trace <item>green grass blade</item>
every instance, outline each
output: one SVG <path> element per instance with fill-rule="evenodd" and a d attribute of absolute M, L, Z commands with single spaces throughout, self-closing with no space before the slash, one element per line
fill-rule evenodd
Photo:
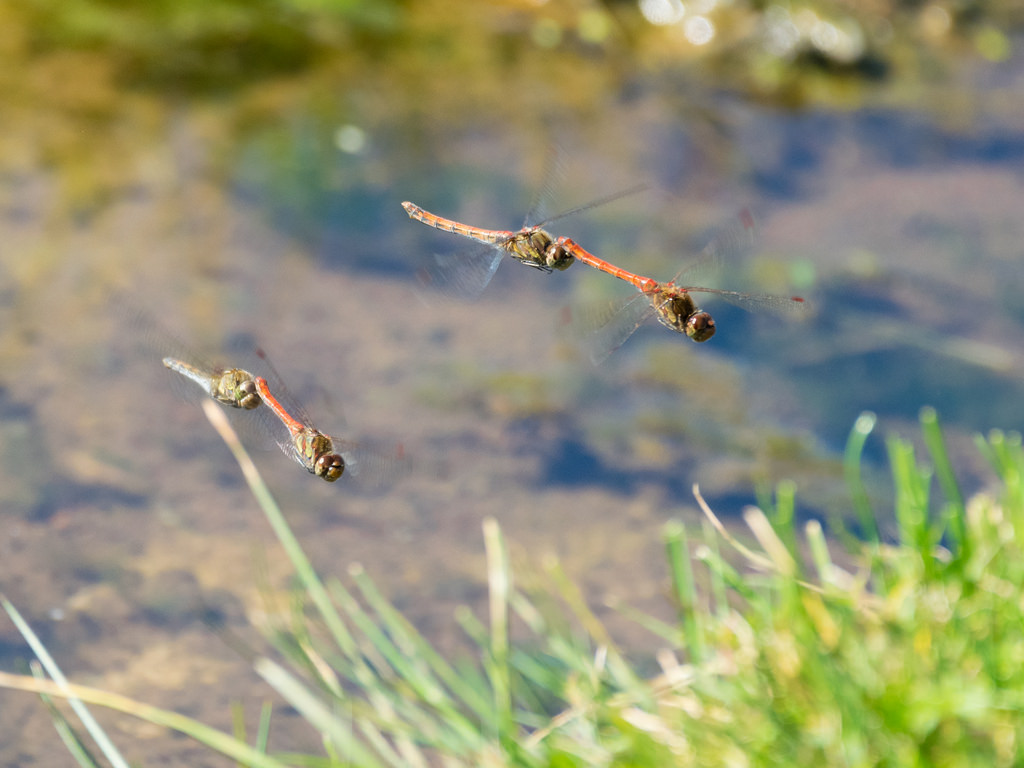
<path fill-rule="evenodd" d="M 612 600 L 607 604 L 615 611 L 662 640 L 674 647 L 680 645 L 680 629 L 677 624 L 660 619 L 619 600 Z"/>
<path fill-rule="evenodd" d="M 496 520 L 489 518 L 483 522 L 484 537 L 488 568 L 490 634 L 490 656 L 488 665 L 494 697 L 495 713 L 495 724 L 503 741 L 512 737 L 515 729 L 512 718 L 511 672 L 509 662 L 509 636 L 508 632 L 509 610 L 509 597 L 511 590 L 511 577 L 504 540 Z"/>
<path fill-rule="evenodd" d="M 977 436 L 975 442 L 981 453 L 988 461 L 1004 485 L 1004 494 L 1009 505 L 1018 509 L 1024 506 L 1024 454 L 1021 449 L 1022 436 L 1015 432 L 1005 433 L 1001 430 L 992 429 L 987 439 Z"/>
<path fill-rule="evenodd" d="M 797 562 L 787 546 L 762 510 L 756 507 L 747 507 L 743 513 L 744 520 L 768 557 L 777 571 L 788 580 L 796 579 L 798 573 Z"/>
<path fill-rule="evenodd" d="M 488 636 L 488 632 L 486 628 L 467 606 L 458 606 L 455 611 L 455 618 L 456 620 L 473 643 L 483 650 L 487 650 L 489 641 Z"/>
<path fill-rule="evenodd" d="M 265 701 L 262 706 L 255 745 L 255 748 L 261 752 L 266 753 L 269 741 L 269 737 L 273 707 L 272 701 Z"/>
<path fill-rule="evenodd" d="M 356 644 L 330 599 L 327 592 L 286 521 L 279 507 L 250 458 L 231 427 L 221 407 L 211 400 L 204 400 L 202 404 L 206 416 L 232 452 L 242 471 L 244 477 L 252 492 L 294 568 L 303 588 L 315 605 L 338 646 L 354 656 L 358 655 Z"/>
<path fill-rule="evenodd" d="M 715 605 L 714 616 L 720 620 L 729 614 L 728 592 L 726 584 L 721 572 L 718 568 L 707 569 L 711 585 L 711 592 Z M 705 518 L 702 521 L 703 545 L 696 550 L 695 557 L 706 564 L 708 559 L 701 557 L 701 552 L 705 550 L 709 551 L 710 559 L 717 562 L 721 560 L 719 544 L 719 538 L 715 533 L 710 521 Z"/>
<path fill-rule="evenodd" d="M 557 560 L 552 559 L 545 566 L 548 576 L 552 578 L 561 597 L 585 630 L 589 640 L 605 654 L 607 674 L 613 678 L 616 684 L 625 689 L 635 689 L 640 682 L 632 667 L 622 656 L 607 630 L 590 608 L 576 583 L 569 579 Z M 589 642 L 583 645 L 577 643 L 575 648 L 567 652 L 567 656 L 582 659 L 589 658 L 592 652 Z M 569 643 L 572 639 L 567 633 L 551 635 L 551 646 Z"/>
<path fill-rule="evenodd" d="M 921 564 L 929 573 L 934 570 L 936 564 L 932 555 L 932 548 L 935 542 L 935 532 L 929 521 L 929 504 L 931 471 L 916 464 L 914 448 L 910 442 L 894 436 L 886 441 L 895 490 L 895 512 L 901 543 L 915 550 L 918 554 Z"/>
<path fill-rule="evenodd" d="M 52 698 L 45 694 L 40 694 L 40 699 L 47 710 L 62 742 L 75 761 L 83 768 L 99 768 L 99 764 L 79 737 L 63 714 L 55 705 Z M 38 680 L 47 680 L 38 661 L 32 661 L 30 667 L 33 677 Z"/>
<path fill-rule="evenodd" d="M 309 724 L 331 741 L 347 760 L 361 766 L 372 768 L 383 765 L 376 756 L 369 752 L 353 732 L 349 724 L 345 723 L 313 693 L 295 677 L 281 666 L 269 659 L 261 658 L 254 663 L 254 670 L 292 706 L 296 709 Z"/>
<path fill-rule="evenodd" d="M 750 603 L 756 600 L 756 594 L 753 588 L 748 582 L 719 552 L 717 548 L 706 547 L 697 549 L 694 557 L 703 562 L 710 571 L 722 580 L 723 584 Z M 723 604 L 723 610 L 727 613 L 729 612 L 728 601 Z"/>
<path fill-rule="evenodd" d="M 868 495 L 864 487 L 861 466 L 864 446 L 877 421 L 875 414 L 865 411 L 857 419 L 847 441 L 843 459 L 844 474 L 856 515 L 860 524 L 863 538 L 878 544 L 880 539 L 876 516 L 871 506 Z"/>
<path fill-rule="evenodd" d="M 245 725 L 245 712 L 244 708 L 240 702 L 232 702 L 230 709 L 231 713 L 232 733 L 237 740 L 244 742 L 248 741 Z"/>
<path fill-rule="evenodd" d="M 697 594 L 691 557 L 689 551 L 685 525 L 678 519 L 665 524 L 663 534 L 674 594 L 677 602 L 678 615 L 691 659 L 694 664 L 700 664 L 705 656 L 703 632 L 701 621 L 702 612 L 698 603 Z"/>
<path fill-rule="evenodd" d="M 805 526 L 805 535 L 808 542 L 812 560 L 817 571 L 819 582 L 823 585 L 829 585 L 833 583 L 835 567 L 828 549 L 828 544 L 823 532 L 821 525 L 817 520 L 809 520 Z"/>
<path fill-rule="evenodd" d="M 797 574 L 800 570 L 800 564 L 796 528 L 796 484 L 789 480 L 782 480 L 776 485 L 774 513 L 771 519 L 772 526 L 779 538 L 783 541 L 791 556 L 795 565 Z"/>
<path fill-rule="evenodd" d="M 459 710 L 442 686 L 437 683 L 422 660 L 417 657 L 414 649 L 398 649 L 389 633 L 382 630 L 377 621 L 364 611 L 352 595 L 339 584 L 331 583 L 342 610 L 365 639 L 364 650 L 376 658 L 375 666 L 378 679 L 373 688 L 366 691 L 381 711 L 388 711 L 390 725 L 401 729 L 398 720 L 415 721 L 433 745 L 459 751 L 477 746 L 477 728 Z M 368 578 L 364 576 L 360 566 L 353 566 L 354 575 L 361 589 L 367 588 Z M 400 696 L 391 695 L 393 690 L 401 691 Z M 386 621 L 383 628 L 389 628 Z"/>
<path fill-rule="evenodd" d="M 358 625 L 361 632 L 398 678 L 408 684 L 419 698 L 427 705 L 440 708 L 451 707 L 452 702 L 429 668 L 417 654 L 418 647 L 400 623 L 393 621 L 390 614 L 382 614 L 380 608 L 386 603 L 360 565 L 356 564 L 349 567 L 349 572 L 364 598 L 374 610 L 376 616 L 372 616 L 362 609 L 352 595 L 339 584 L 337 593 L 347 613 Z M 367 599 L 367 595 L 372 595 L 374 600 Z"/>
<path fill-rule="evenodd" d="M 965 505 L 945 444 L 936 411 L 930 407 L 924 407 L 920 413 L 920 419 L 924 441 L 932 460 L 939 486 L 948 503 L 943 518 L 959 562 L 970 557 L 969 540 L 966 532 Z"/>
<path fill-rule="evenodd" d="M 375 584 L 362 568 L 354 568 L 350 571 L 363 596 L 379 617 L 399 646 L 399 651 L 403 656 L 403 664 L 416 664 L 415 669 L 409 669 L 406 676 L 422 688 L 420 695 L 433 706 L 454 706 L 443 690 L 448 690 L 479 716 L 489 713 L 491 707 L 487 702 L 486 695 L 476 688 L 465 678 L 459 676 L 451 666 L 443 659 L 406 618 L 399 613 L 380 593 Z"/>

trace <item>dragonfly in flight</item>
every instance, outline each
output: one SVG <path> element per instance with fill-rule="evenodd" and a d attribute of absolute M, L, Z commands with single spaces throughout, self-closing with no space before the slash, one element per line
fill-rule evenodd
<path fill-rule="evenodd" d="M 565 212 L 534 225 L 525 224 L 517 231 L 478 228 L 428 212 L 416 204 L 406 201 L 401 204 L 411 218 L 436 229 L 468 238 L 487 246 L 477 251 L 434 256 L 434 264 L 420 271 L 421 282 L 450 296 L 474 298 L 486 288 L 505 255 L 521 263 L 546 273 L 566 270 L 573 264 L 579 247 L 571 238 L 553 236 L 543 228 L 552 222 L 610 202 L 645 189 L 646 184 L 627 189 Z"/>
<path fill-rule="evenodd" d="M 262 403 L 253 374 L 243 369 L 233 368 L 224 369 L 210 366 L 204 363 L 195 363 L 168 356 L 162 360 L 164 366 L 198 385 L 213 399 L 227 406 L 249 410 L 259 407 Z"/>
<path fill-rule="evenodd" d="M 257 354 L 267 365 L 274 380 L 274 392 L 265 377 L 257 376 L 254 381 L 259 397 L 276 418 L 277 424 L 268 426 L 282 452 L 312 474 L 328 482 L 334 482 L 347 474 L 358 479 L 359 484 L 365 488 L 385 486 L 409 468 L 402 445 L 384 448 L 329 435 L 316 428 L 305 409 L 288 391 L 263 351 L 259 350 Z"/>
<path fill-rule="evenodd" d="M 640 294 L 614 304 L 610 309 L 586 322 L 590 337 L 588 343 L 591 359 L 597 365 L 622 345 L 643 324 L 652 317 L 666 327 L 683 334 L 695 342 L 706 342 L 716 333 L 716 324 L 710 313 L 700 308 L 693 294 L 704 294 L 717 296 L 748 311 L 786 312 L 805 309 L 806 303 L 802 297 L 743 292 L 685 284 L 681 278 L 692 272 L 716 271 L 727 261 L 750 248 L 753 243 L 754 221 L 749 211 L 744 210 L 737 221 L 706 246 L 699 258 L 682 269 L 671 280 L 664 282 L 630 272 L 596 256 L 575 244 L 572 250 L 575 259 L 631 284 Z"/>

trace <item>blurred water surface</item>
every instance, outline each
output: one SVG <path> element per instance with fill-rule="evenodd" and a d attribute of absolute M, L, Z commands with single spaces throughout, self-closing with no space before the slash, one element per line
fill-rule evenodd
<path fill-rule="evenodd" d="M 823 5 L 758 14 L 739 5 L 675 18 L 675 4 L 467 4 L 453 17 L 450 4 L 345 4 L 346 10 L 282 10 L 262 16 L 228 2 L 216 14 L 186 5 L 140 12 L 126 28 L 115 6 L 82 2 L 52 16 L 42 4 L 12 4 L 1 11 L 2 50 L 19 63 L 0 78 L 6 106 L 0 181 L 0 501 L 5 517 L 0 587 L 33 619 L 71 675 L 226 726 L 230 700 L 264 694 L 259 682 L 201 623 L 207 609 L 241 629 L 264 614 L 258 588 L 283 588 L 287 571 L 229 456 L 195 407 L 176 398 L 168 373 L 110 301 L 121 291 L 209 359 L 246 345 L 264 347 L 325 430 L 402 442 L 416 470 L 387 494 L 361 495 L 311 477 L 276 451 L 255 457 L 321 572 L 337 575 L 359 560 L 423 629 L 446 649 L 460 644 L 450 610 L 484 599 L 480 520 L 496 516 L 524 561 L 555 552 L 595 602 L 618 599 L 665 614 L 659 530 L 670 517 L 698 521 L 689 490 L 696 481 L 726 519 L 755 499 L 755 488 L 794 478 L 805 515 L 827 516 L 846 509 L 838 461 L 848 428 L 864 408 L 880 414 L 881 429 L 910 433 L 921 405 L 937 406 L 968 489 L 989 481 L 969 438 L 990 428 L 1021 429 L 1024 205 L 1024 67 L 1011 4 L 978 21 L 895 5 L 877 18 L 848 18 Z M 666 280 L 722 226 L 748 207 L 760 223 L 756 253 L 721 278 L 720 287 L 807 296 L 811 306 L 802 321 L 781 320 L 708 300 L 719 333 L 703 346 L 651 325 L 595 370 L 566 331 L 563 310 L 630 293 L 630 288 L 580 265 L 548 276 L 506 260 L 478 302 L 444 302 L 419 291 L 414 275 L 429 258 L 469 243 L 408 220 L 402 200 L 478 226 L 515 230 L 543 187 L 550 212 L 567 209 L 639 183 L 651 189 L 550 226 L 624 268 Z M 34 700 L 4 695 L 5 731 L 24 734 L 16 753 L 56 765 L 64 758 Z M 11 628 L 4 628 L 1 650 L 9 666 L 26 658 Z M 885 499 L 882 440 L 870 447 L 876 492 Z M 197 765 L 206 759 L 166 740 L 155 744 Z M 551 145 L 560 147 L 561 173 L 548 174 Z M 642 649 L 651 642 L 622 627 L 622 638 Z"/>

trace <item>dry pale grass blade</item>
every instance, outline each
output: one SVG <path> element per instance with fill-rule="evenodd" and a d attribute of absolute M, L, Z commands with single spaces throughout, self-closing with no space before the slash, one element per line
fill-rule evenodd
<path fill-rule="evenodd" d="M 795 576 L 797 569 L 796 563 L 783 542 L 778 536 L 762 510 L 753 506 L 749 506 L 743 510 L 744 519 L 750 529 L 774 564 L 777 571 L 785 576 Z"/>
<path fill-rule="evenodd" d="M 0 688 L 4 688 L 63 698 L 71 698 L 124 713 L 148 722 L 178 731 L 244 765 L 260 768 L 287 768 L 285 764 L 228 735 L 185 716 L 148 705 L 118 694 L 80 685 L 68 684 L 63 686 L 51 681 L 36 679 L 32 677 L 0 672 Z"/>
<path fill-rule="evenodd" d="M 718 533 L 732 546 L 752 563 L 766 570 L 774 570 L 772 561 L 767 557 L 760 555 L 739 542 L 725 527 L 704 499 L 699 490 L 699 485 L 694 483 L 692 491 L 700 507 Z"/>
<path fill-rule="evenodd" d="M 67 692 L 70 686 L 65 676 L 43 643 L 17 609 L 1 592 L 0 603 L 47 673 L 57 686 L 64 691 L 61 695 L 67 698 L 71 707 L 100 749 L 115 768 L 127 768 L 127 763 L 115 746 L 81 700 Z"/>

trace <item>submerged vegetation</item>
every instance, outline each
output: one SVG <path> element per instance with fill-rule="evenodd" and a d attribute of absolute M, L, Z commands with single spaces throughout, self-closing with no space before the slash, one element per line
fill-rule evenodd
<path fill-rule="evenodd" d="M 18 0 L 0 8 L 0 45 L 8 64 L 0 78 L 7 108 L 7 125 L 0 152 L 13 166 L 57 171 L 73 203 L 91 210 L 137 180 L 138 164 L 152 163 L 149 153 L 186 102 L 201 103 L 209 110 L 195 130 L 209 141 L 217 172 L 228 173 L 251 140 L 264 145 L 290 114 L 315 113 L 330 132 L 351 122 L 365 130 L 397 125 L 415 133 L 440 119 L 446 132 L 488 116 L 497 124 L 531 134 L 546 131 L 559 115 L 596 116 L 606 108 L 608 92 L 628 101 L 642 79 L 677 100 L 681 112 L 701 114 L 701 92 L 724 87 L 759 101 L 792 107 L 819 105 L 854 107 L 881 96 L 885 103 L 920 106 L 923 94 L 939 99 L 938 113 L 974 108 L 968 94 L 950 91 L 941 75 L 958 61 L 1001 61 L 1011 54 L 1013 34 L 1024 22 L 1016 1 L 983 4 L 899 2 L 860 4 L 806 1 L 683 4 L 677 0 L 595 3 L 402 3 L 397 0 L 285 0 L 257 5 L 231 0 L 131 4 L 109 0 Z M 507 94 L 531 93 L 530 110 Z M 330 133 L 322 144 L 334 150 Z"/>
<path fill-rule="evenodd" d="M 480 39 L 480 13 L 491 19 L 485 39 L 501 41 L 499 55 L 508 63 L 535 50 L 553 52 L 560 47 L 619 55 L 632 49 L 659 60 L 704 60 L 717 70 L 717 81 L 728 75 L 758 91 L 781 91 L 799 72 L 819 71 L 874 80 L 907 75 L 913 60 L 934 62 L 943 46 L 997 61 L 1011 54 L 1010 33 L 1024 21 L 1018 5 L 1010 0 L 973 4 L 892 0 L 859 5 L 818 0 L 685 4 L 675 0 L 603 3 L 510 3 L 474 10 L 471 3 L 457 13 L 450 3 L 403 3 L 396 0 L 280 0 L 255 6 L 234 0 L 146 3 L 143 7 L 109 0 L 76 0 L 60 3 L 43 0 L 24 0 L 8 5 L 7 18 L 33 55 L 72 50 L 106 51 L 123 82 L 190 92 L 231 87 L 308 68 L 356 48 L 363 56 L 422 38 L 429 30 L 435 66 L 450 57 L 462 62 Z M 825 91 L 812 91 L 813 98 L 825 97 Z"/>
<path fill-rule="evenodd" d="M 875 421 L 862 415 L 850 437 L 845 467 L 861 538 L 850 538 L 848 551 L 836 553 L 816 519 L 798 526 L 792 486 L 780 486 L 769 509 L 747 508 L 745 534 L 729 531 L 694 489 L 706 521 L 699 536 L 675 520 L 663 531 L 678 621 L 667 623 L 635 612 L 629 615 L 660 639 L 653 675 L 618 646 L 556 564 L 547 565 L 548 589 L 524 591 L 515 585 L 501 533 L 493 520 L 483 526 L 488 559 L 489 611 L 484 620 L 463 608 L 456 616 L 477 651 L 475 664 L 454 663 L 442 657 L 382 595 L 360 565 L 348 569 L 354 588 L 318 577 L 220 411 L 208 403 L 207 412 L 230 446 L 295 569 L 298 586 L 294 606 L 270 613 L 262 632 L 277 656 L 253 657 L 253 668 L 322 736 L 323 754 L 280 754 L 273 751 L 273 713 L 265 708 L 258 734 L 222 734 L 192 720 L 91 689 L 70 686 L 11 605 L 4 603 L 55 681 L 2 674 L 0 685 L 73 699 L 81 714 L 86 702 L 108 706 L 181 731 L 244 765 L 687 766 L 1014 765 L 1022 737 L 1019 627 L 1024 617 L 1019 596 L 1024 579 L 1024 457 L 1020 436 L 994 432 L 976 444 L 1000 479 L 999 489 L 964 502 L 944 448 L 936 413 L 926 408 L 921 415 L 925 460 L 904 437 L 887 439 L 894 490 L 893 509 L 872 511 L 860 482 L 860 453 Z M 53 708 L 55 723 L 83 765 L 96 765 L 60 710 Z M 877 533 L 892 521 L 892 539 Z"/>

